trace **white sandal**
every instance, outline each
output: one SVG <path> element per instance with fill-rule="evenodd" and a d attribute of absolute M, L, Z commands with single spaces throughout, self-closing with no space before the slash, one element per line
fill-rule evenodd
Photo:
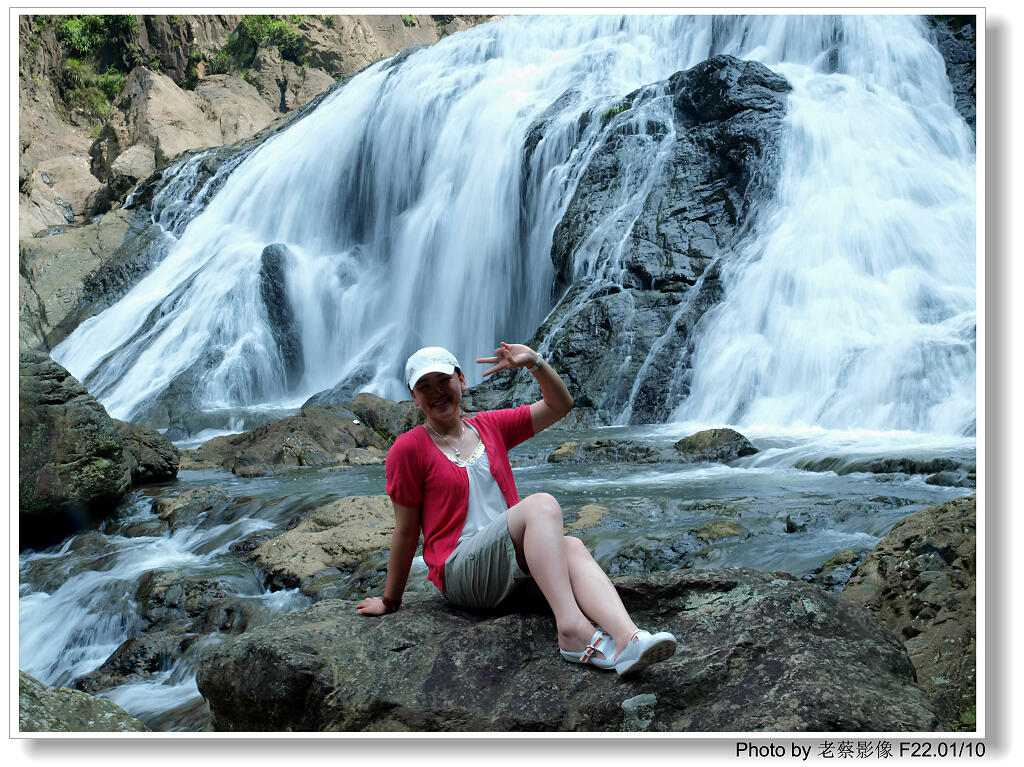
<path fill-rule="evenodd" d="M 615 667 L 615 661 L 611 658 L 614 651 L 614 643 L 608 633 L 598 630 L 594 634 L 589 645 L 581 652 L 575 652 L 559 649 L 561 656 L 567 661 L 582 664 L 588 664 L 604 670 L 610 670 Z M 601 652 L 605 657 L 596 657 L 596 652 Z"/>
<path fill-rule="evenodd" d="M 632 636 L 627 645 L 613 662 L 614 667 L 618 675 L 623 678 L 632 677 L 652 664 L 666 660 L 674 654 L 676 647 L 676 639 L 671 633 L 662 632 L 652 635 L 648 632 L 643 630 L 637 630 Z"/>

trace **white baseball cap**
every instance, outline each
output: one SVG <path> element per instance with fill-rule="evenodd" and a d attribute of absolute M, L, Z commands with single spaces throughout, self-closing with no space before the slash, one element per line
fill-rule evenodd
<path fill-rule="evenodd" d="M 451 352 L 441 347 L 424 347 L 413 353 L 406 362 L 405 375 L 408 386 L 410 390 L 414 388 L 417 381 L 424 375 L 435 372 L 450 374 L 454 373 L 455 369 L 460 367 L 457 359 Z"/>

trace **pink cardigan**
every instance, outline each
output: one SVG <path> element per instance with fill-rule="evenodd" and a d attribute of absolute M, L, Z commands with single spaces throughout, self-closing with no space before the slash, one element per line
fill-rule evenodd
<path fill-rule="evenodd" d="M 443 591 L 444 563 L 454 550 L 465 523 L 468 510 L 469 483 L 467 470 L 450 461 L 433 442 L 424 426 L 418 426 L 399 436 L 388 452 L 386 460 L 386 492 L 395 504 L 420 509 L 424 559 L 428 566 L 428 579 Z M 524 404 L 516 408 L 484 412 L 465 419 L 476 428 L 485 446 L 491 471 L 509 507 L 520 502 L 506 451 L 534 436 L 529 404 Z"/>

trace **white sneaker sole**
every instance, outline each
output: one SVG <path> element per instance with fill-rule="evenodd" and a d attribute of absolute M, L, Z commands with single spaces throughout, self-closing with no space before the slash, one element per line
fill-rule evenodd
<path fill-rule="evenodd" d="M 630 661 L 625 661 L 615 665 L 616 672 L 622 678 L 629 678 L 639 673 L 652 664 L 666 660 L 672 656 L 676 649 L 676 642 L 668 638 L 664 638 L 653 643 L 644 650 L 637 659 Z"/>

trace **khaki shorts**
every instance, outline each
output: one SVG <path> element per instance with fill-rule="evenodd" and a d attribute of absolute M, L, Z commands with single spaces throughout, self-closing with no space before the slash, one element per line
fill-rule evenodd
<path fill-rule="evenodd" d="M 507 529 L 507 511 L 469 538 L 461 542 L 445 562 L 444 571 L 444 597 L 456 606 L 474 609 L 484 609 L 496 606 L 510 594 L 518 584 L 531 577 L 518 564 L 513 543 Z"/>

